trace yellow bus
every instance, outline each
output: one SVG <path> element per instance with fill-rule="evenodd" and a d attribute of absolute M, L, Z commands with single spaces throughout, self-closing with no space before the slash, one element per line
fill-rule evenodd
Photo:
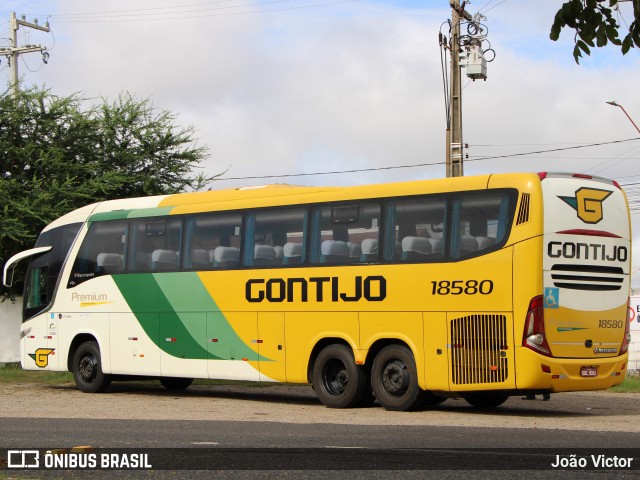
<path fill-rule="evenodd" d="M 100 202 L 71 212 L 44 228 L 34 248 L 13 256 L 4 267 L 4 284 L 11 284 L 14 263 L 31 256 L 25 282 L 23 323 L 20 331 L 21 363 L 24 369 L 72 371 L 80 391 L 104 392 L 112 381 L 131 376 L 157 378 L 168 389 L 186 389 L 194 378 L 311 383 L 320 401 L 328 407 L 345 408 L 377 402 L 388 410 L 409 410 L 439 403 L 450 397 L 462 397 L 475 407 L 500 406 L 510 395 L 602 389 L 621 383 L 626 373 L 629 341 L 628 304 L 630 279 L 631 241 L 629 210 L 624 191 L 612 180 L 577 174 L 495 174 L 491 175 L 350 187 L 314 187 L 273 185 Z"/>

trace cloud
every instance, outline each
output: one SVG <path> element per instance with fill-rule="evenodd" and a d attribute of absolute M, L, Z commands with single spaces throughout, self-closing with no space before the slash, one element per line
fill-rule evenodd
<path fill-rule="evenodd" d="M 444 162 L 445 124 L 443 89 L 437 33 L 451 13 L 446 2 L 352 2 L 338 5 L 263 13 L 238 13 L 284 7 L 284 3 L 222 10 L 220 2 L 189 8 L 202 11 L 181 14 L 149 0 L 134 3 L 139 12 L 121 12 L 132 8 L 130 2 L 107 0 L 100 4 L 101 12 L 120 11 L 121 16 L 101 14 L 98 19 L 114 21 L 94 23 L 95 18 L 64 17 L 91 8 L 83 1 L 28 3 L 35 10 L 55 14 L 50 19 L 56 40 L 49 63 L 34 74 L 21 67 L 26 83 L 44 83 L 61 95 L 83 90 L 88 97 L 114 97 L 124 89 L 178 114 L 180 123 L 195 125 L 201 143 L 208 144 L 213 155 L 204 167 L 210 175 L 228 168 L 227 178 L 332 171 Z M 604 103 L 614 98 L 640 121 L 640 99 L 636 83 L 639 59 L 636 49 L 623 58 L 616 46 L 596 51 L 577 66 L 572 59 L 573 33 L 565 30 L 557 43 L 547 38 L 557 2 L 491 2 L 485 7 L 491 45 L 497 56 L 488 66 L 488 81 L 463 83 L 463 139 L 470 144 L 465 174 L 513 171 L 566 171 L 589 172 L 623 180 L 634 174 L 639 152 L 627 144 L 473 162 L 474 158 L 535 151 L 635 137 L 636 133 L 620 110 Z M 445 168 L 441 165 L 342 175 L 313 176 L 296 178 L 218 181 L 216 188 L 281 181 L 319 185 L 368 183 L 444 176 Z M 33 43 L 49 43 L 50 35 L 32 33 Z M 27 55 L 25 59 L 32 67 L 40 61 Z M 286 6 L 302 6 L 302 1 L 290 1 Z M 249 2 L 226 2 L 227 7 Z"/>

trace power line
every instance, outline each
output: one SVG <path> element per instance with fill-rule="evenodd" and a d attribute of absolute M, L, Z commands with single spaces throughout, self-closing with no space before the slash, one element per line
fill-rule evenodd
<path fill-rule="evenodd" d="M 287 174 L 237 177 L 218 177 L 213 181 L 266 179 L 285 178 L 341 174 L 369 172 L 422 167 L 446 164 L 446 161 L 433 162 L 405 165 L 367 168 L 346 170 Z M 621 140 L 580 145 L 577 146 L 531 152 L 526 152 L 507 155 L 495 156 L 467 159 L 467 161 L 480 161 L 494 159 L 510 158 L 540 153 L 544 153 L 565 150 L 584 148 L 640 140 L 640 138 L 633 138 L 631 139 Z"/>
<path fill-rule="evenodd" d="M 572 150 L 606 145 L 623 143 L 632 141 L 636 141 L 640 140 L 640 136 L 635 138 L 621 140 L 604 142 L 580 145 L 543 150 L 496 156 L 489 156 L 470 159 L 467 159 L 467 161 L 476 161 L 492 159 L 511 158 L 520 156 L 531 155 L 541 153 L 548 153 L 552 152 Z"/>
<path fill-rule="evenodd" d="M 295 0 L 271 0 L 266 2 L 258 3 L 219 7 L 215 8 L 196 10 L 179 11 L 162 13 L 151 13 L 135 15 L 127 14 L 111 16 L 79 16 L 66 18 L 56 15 L 51 17 L 56 18 L 56 23 L 126 23 L 135 22 L 137 23 L 144 22 L 192 19 L 196 18 L 242 15 L 265 13 L 296 10 L 329 6 L 358 2 L 359 0 L 341 0 L 330 2 L 267 9 L 220 13 L 202 13 L 198 15 L 190 15 L 191 13 L 220 10 L 233 8 L 252 7 L 290 1 Z M 160 15 L 168 15 L 157 18 L 140 18 L 140 16 L 158 16 Z M 134 18 L 118 18 L 116 17 L 136 17 Z"/>

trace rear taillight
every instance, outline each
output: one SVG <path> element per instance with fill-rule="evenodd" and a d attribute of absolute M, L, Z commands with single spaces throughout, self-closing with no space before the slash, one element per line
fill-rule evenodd
<path fill-rule="evenodd" d="M 625 324 L 625 330 L 623 340 L 619 352 L 619 356 L 627 352 L 629 348 L 631 342 L 630 325 L 630 320 L 631 319 L 627 318 Z M 628 302 L 628 307 L 627 312 L 631 311 L 630 310 L 630 299 Z"/>
<path fill-rule="evenodd" d="M 523 346 L 531 349 L 545 356 L 551 356 L 551 351 L 545 335 L 544 318 L 543 296 L 541 295 L 531 299 L 528 311 L 526 316 L 523 335 Z"/>

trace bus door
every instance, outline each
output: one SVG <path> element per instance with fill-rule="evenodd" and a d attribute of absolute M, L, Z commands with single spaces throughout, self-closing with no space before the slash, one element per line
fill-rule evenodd
<path fill-rule="evenodd" d="M 22 361 L 24 366 L 31 366 L 35 363 L 37 367 L 48 370 L 55 370 L 58 364 L 56 353 L 58 347 L 57 326 L 58 319 L 55 312 L 43 313 L 47 321 L 30 322 L 21 328 L 24 333 L 23 356 Z M 25 282 L 25 293 L 23 301 L 23 320 L 33 317 L 47 308 L 50 303 L 55 283 L 50 281 L 49 268 L 50 259 L 52 250 L 39 256 L 33 257 L 29 265 Z"/>

